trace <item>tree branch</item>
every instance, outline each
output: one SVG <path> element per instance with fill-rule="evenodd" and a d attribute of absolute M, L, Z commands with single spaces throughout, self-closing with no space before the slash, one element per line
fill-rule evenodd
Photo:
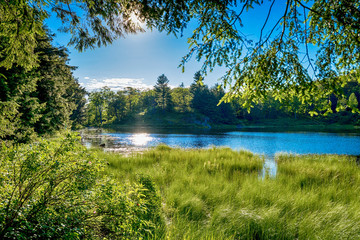
<path fill-rule="evenodd" d="M 235 18 L 233 23 L 231 23 L 231 25 L 235 24 L 236 20 L 240 20 L 241 21 L 240 17 L 245 9 L 245 8 L 247 5 L 249 0 L 247 0 L 244 4 L 240 12 Z"/>
<path fill-rule="evenodd" d="M 283 21 L 284 26 L 283 24 L 283 28 L 280 38 L 279 45 L 281 45 L 283 37 L 285 32 L 286 26 L 286 16 L 289 8 L 290 2 L 292 0 L 287 0 L 287 4 L 286 7 L 285 12 L 282 18 L 283 18 L 284 22 Z"/>
<path fill-rule="evenodd" d="M 261 29 L 260 35 L 259 44 L 261 44 L 262 47 L 261 41 L 262 43 L 262 37 L 263 31 L 267 23 L 272 10 L 272 8 L 275 2 L 275 0 L 274 0 L 271 5 L 268 12 L 267 17 L 262 28 Z"/>
<path fill-rule="evenodd" d="M 304 24 L 305 30 L 304 28 L 305 39 L 306 55 L 309 62 L 309 66 L 310 65 L 312 69 L 314 74 L 315 74 L 315 70 L 311 62 L 311 60 L 309 54 L 308 46 L 307 37 L 307 26 L 306 19 L 307 21 L 305 7 L 303 7 L 304 17 L 305 19 Z"/>
<path fill-rule="evenodd" d="M 295 2 L 296 2 L 301 6 L 306 9 L 312 12 L 316 13 L 316 14 L 321 16 L 323 14 L 321 14 L 317 11 L 310 8 L 301 3 L 301 1 L 299 0 L 295 0 Z"/>

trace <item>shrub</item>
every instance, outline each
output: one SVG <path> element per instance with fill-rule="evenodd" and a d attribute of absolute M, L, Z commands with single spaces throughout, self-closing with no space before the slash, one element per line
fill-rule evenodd
<path fill-rule="evenodd" d="M 0 150 L 0 239 L 45 239 L 116 238 L 137 239 L 152 235 L 157 227 L 158 223 L 162 224 L 162 220 L 155 216 L 159 215 L 160 204 L 152 182 L 144 177 L 140 179 L 138 183 L 131 183 L 116 184 L 112 178 L 102 179 L 103 162 L 97 159 L 84 147 L 79 142 L 79 138 L 74 134 L 68 134 L 59 140 L 48 141 L 44 140 L 32 144 L 7 147 L 3 144 Z"/>

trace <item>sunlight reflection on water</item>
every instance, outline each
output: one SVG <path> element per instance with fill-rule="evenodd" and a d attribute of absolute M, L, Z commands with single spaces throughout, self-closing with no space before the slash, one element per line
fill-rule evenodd
<path fill-rule="evenodd" d="M 134 134 L 129 137 L 129 139 L 133 145 L 138 146 L 144 146 L 148 144 L 149 142 L 153 140 L 153 137 L 150 136 L 150 134 L 144 133 L 137 133 L 139 134 Z"/>
<path fill-rule="evenodd" d="M 304 132 L 245 132 L 235 131 L 231 132 L 191 134 L 186 133 L 182 134 L 164 133 L 134 133 L 110 131 L 101 129 L 99 130 L 90 130 L 83 134 L 83 144 L 88 147 L 93 146 L 98 147 L 105 144 L 105 149 L 121 149 L 121 151 L 128 152 L 149 147 L 153 147 L 161 143 L 167 144 L 171 147 L 192 148 L 208 148 L 214 146 L 226 146 L 236 150 L 245 149 L 265 157 L 264 167 L 261 174 L 264 178 L 265 175 L 276 176 L 277 170 L 277 165 L 275 161 L 275 155 L 282 152 L 296 154 L 339 154 L 360 155 L 360 134 L 330 133 Z"/>

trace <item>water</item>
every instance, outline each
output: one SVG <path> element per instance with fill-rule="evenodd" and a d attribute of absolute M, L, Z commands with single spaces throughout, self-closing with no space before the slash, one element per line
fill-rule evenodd
<path fill-rule="evenodd" d="M 360 155 L 360 134 L 344 133 L 291 132 L 247 132 L 239 131 L 216 133 L 185 134 L 159 133 L 129 133 L 115 132 L 103 130 L 93 130 L 82 133 L 85 146 L 98 146 L 105 143 L 105 150 L 127 150 L 132 151 L 138 149 L 155 146 L 161 143 L 174 147 L 189 148 L 206 148 L 214 146 L 225 146 L 235 150 L 245 149 L 257 154 L 265 155 L 265 160 L 263 174 L 267 171 L 270 176 L 275 176 L 277 170 L 274 158 L 276 153 L 284 152 L 296 154 L 337 154 Z"/>

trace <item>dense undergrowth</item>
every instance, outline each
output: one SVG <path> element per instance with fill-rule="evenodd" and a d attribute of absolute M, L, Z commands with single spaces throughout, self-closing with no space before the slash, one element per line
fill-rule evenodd
<path fill-rule="evenodd" d="M 8 147 L 2 146 L 0 156 L 0 239 L 7 239 L 335 239 L 360 239 L 360 169 L 355 157 L 330 155 L 313 155 L 297 156 L 284 154 L 276 156 L 278 171 L 276 178 L 258 176 L 263 164 L 263 158 L 246 151 L 237 152 L 226 148 L 196 149 L 191 150 L 175 149 L 162 145 L 148 151 L 127 156 L 94 150 L 90 151 L 80 145 L 78 137 L 68 134 L 66 137 L 49 141 L 39 141 L 33 144 Z"/>
<path fill-rule="evenodd" d="M 50 141 L 44 140 L 32 144 L 7 147 L 3 145 L 0 151 L 0 239 L 135 239 L 148 238 L 163 230 L 164 223 L 160 214 L 160 199 L 155 190 L 153 182 L 146 176 L 138 176 L 130 183 L 126 181 L 120 184 L 110 176 L 103 176 L 104 166 L 104 161 L 98 159 L 80 144 L 78 137 L 68 134 L 65 138 Z"/>
<path fill-rule="evenodd" d="M 120 181 L 135 179 L 137 174 L 150 175 L 158 187 L 162 197 L 163 205 L 162 209 L 167 223 L 167 228 L 162 238 L 175 239 L 360 239 L 360 170 L 355 157 L 330 155 L 310 155 L 306 156 L 280 155 L 276 157 L 278 164 L 278 175 L 274 178 L 267 177 L 263 178 L 259 176 L 263 161 L 260 157 L 244 151 L 237 152 L 224 148 L 217 148 L 205 150 L 188 150 L 172 149 L 166 146 L 160 146 L 155 149 L 144 153 L 126 157 L 111 153 L 99 153 L 103 159 L 109 162 L 109 166 L 106 170 L 106 174 L 112 174 Z"/>

